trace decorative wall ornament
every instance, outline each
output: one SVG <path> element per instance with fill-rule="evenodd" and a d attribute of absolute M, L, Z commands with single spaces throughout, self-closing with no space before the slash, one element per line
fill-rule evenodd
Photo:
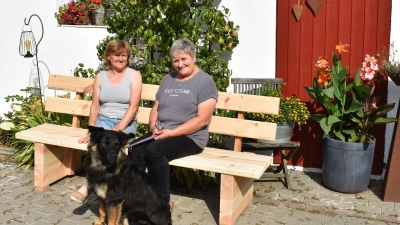
<path fill-rule="evenodd" d="M 307 2 L 313 12 L 314 16 L 315 17 L 320 7 L 323 3 L 324 0 L 307 0 Z"/>
<path fill-rule="evenodd" d="M 297 21 L 297 23 L 300 19 L 303 9 L 303 5 L 300 5 L 300 0 L 298 0 L 298 4 L 293 5 L 293 12 Z"/>

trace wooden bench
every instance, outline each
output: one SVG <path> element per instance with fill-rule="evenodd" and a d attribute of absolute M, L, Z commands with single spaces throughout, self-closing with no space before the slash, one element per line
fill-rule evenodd
<path fill-rule="evenodd" d="M 245 112 L 252 112 L 272 114 L 277 114 L 279 107 L 279 98 L 220 92 L 217 107 L 219 109 L 239 111 L 239 118 L 230 118 L 213 116 L 209 129 L 211 133 L 234 136 L 235 138 L 234 151 L 212 148 L 207 148 L 200 154 L 171 161 L 171 165 L 221 173 L 220 206 L 219 224 L 233 224 L 244 208 L 252 202 L 253 192 L 253 179 L 259 179 L 272 162 L 272 157 L 259 155 L 252 153 L 241 152 L 242 138 L 252 138 L 268 140 L 275 140 L 276 124 L 243 119 Z M 79 117 L 89 115 L 91 101 L 82 100 L 83 93 L 90 93 L 92 89 L 93 79 L 51 74 L 49 77 L 48 88 L 76 92 L 76 99 L 70 99 L 47 96 L 45 104 L 46 111 L 65 113 L 73 115 L 72 127 L 49 124 L 45 124 L 17 133 L 17 138 L 35 142 L 35 158 L 34 175 L 35 189 L 42 191 L 48 189 L 50 184 L 66 176 L 73 175 L 75 171 L 81 167 L 81 152 L 87 150 L 85 144 L 78 144 L 78 139 L 86 135 L 88 130 L 80 128 L 80 122 Z M 141 99 L 148 101 L 154 101 L 158 85 L 151 85 L 143 84 Z M 137 122 L 147 124 L 151 108 L 140 107 L 138 111 Z"/>
<path fill-rule="evenodd" d="M 291 189 L 290 181 L 289 176 L 290 176 L 289 171 L 287 168 L 287 163 L 292 157 L 300 147 L 300 143 L 291 141 L 284 143 L 261 143 L 254 139 L 245 138 L 243 141 L 242 151 L 258 152 L 266 150 L 279 151 L 280 155 L 280 161 L 278 165 L 279 166 L 271 165 L 261 178 L 284 178 L 284 180 L 288 189 Z M 234 93 L 242 93 L 256 95 L 260 95 L 261 91 L 267 89 L 263 85 L 268 83 L 271 89 L 276 89 L 280 87 L 283 83 L 283 78 L 231 78 L 231 82 L 234 88 Z"/>

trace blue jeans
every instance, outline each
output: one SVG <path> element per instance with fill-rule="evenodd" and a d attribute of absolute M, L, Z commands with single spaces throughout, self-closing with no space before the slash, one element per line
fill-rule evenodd
<path fill-rule="evenodd" d="M 100 115 L 99 115 L 96 121 L 96 122 L 95 126 L 99 127 L 103 127 L 103 128 L 108 130 L 116 126 L 120 123 L 121 119 L 114 118 L 110 118 Z M 127 126 L 124 130 L 125 131 L 123 132 L 136 134 L 136 121 L 134 120 L 132 120 Z"/>

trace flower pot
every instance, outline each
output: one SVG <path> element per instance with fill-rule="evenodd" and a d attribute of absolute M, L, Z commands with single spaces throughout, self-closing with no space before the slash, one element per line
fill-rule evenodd
<path fill-rule="evenodd" d="M 279 123 L 277 124 L 276 137 L 274 141 L 264 140 L 258 140 L 258 142 L 263 143 L 282 143 L 289 142 L 291 137 L 292 132 L 294 125 L 294 124 L 283 122 L 285 123 Z"/>
<path fill-rule="evenodd" d="M 400 73 L 387 73 L 387 74 L 391 79 L 397 86 L 400 86 Z"/>
<path fill-rule="evenodd" d="M 83 25 L 91 24 L 90 23 L 90 21 L 88 17 L 86 16 L 80 16 L 79 19 L 79 23 Z"/>
<path fill-rule="evenodd" d="M 352 143 L 339 141 L 328 137 L 324 138 L 324 150 L 322 170 L 322 176 L 324 184 L 330 189 L 338 192 L 347 193 L 356 193 L 364 191 L 369 184 L 374 153 L 375 139 L 373 143 Z"/>
<path fill-rule="evenodd" d="M 105 25 L 102 22 L 103 19 L 105 15 L 105 9 L 103 8 L 100 8 L 96 9 L 92 9 L 91 13 L 92 15 L 92 23 L 95 25 Z"/>

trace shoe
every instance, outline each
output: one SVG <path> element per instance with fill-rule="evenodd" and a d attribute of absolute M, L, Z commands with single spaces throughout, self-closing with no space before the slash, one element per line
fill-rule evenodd
<path fill-rule="evenodd" d="M 83 194 L 78 191 L 74 191 L 71 195 L 70 198 L 74 201 L 78 203 L 82 204 L 87 201 L 88 196 L 84 196 Z"/>
<path fill-rule="evenodd" d="M 170 201 L 169 203 L 170 207 L 170 212 L 171 214 L 174 209 L 174 202 Z"/>

